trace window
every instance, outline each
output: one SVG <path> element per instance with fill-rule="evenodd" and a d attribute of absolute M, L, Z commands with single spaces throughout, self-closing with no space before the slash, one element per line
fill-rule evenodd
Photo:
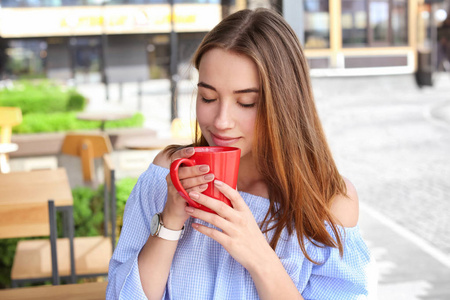
<path fill-rule="evenodd" d="M 358 47 L 365 46 L 372 47 L 406 45 L 408 41 L 407 38 L 407 0 L 342 0 L 342 35 L 344 47 Z"/>
<path fill-rule="evenodd" d="M 367 44 L 368 40 L 367 33 L 367 2 L 364 0 L 342 0 L 342 16 L 341 20 L 342 24 L 342 29 L 343 45 L 361 46 Z"/>
<path fill-rule="evenodd" d="M 393 0 L 392 17 L 392 43 L 395 45 L 406 45 L 408 41 L 407 37 L 408 33 L 407 26 L 408 26 L 407 21 L 408 23 L 407 12 L 407 3 L 406 5 L 407 0 Z"/>
<path fill-rule="evenodd" d="M 330 38 L 329 5 L 328 0 L 304 0 L 304 14 L 305 18 L 304 22 L 305 32 L 305 49 L 320 48 L 329 48 L 330 44 Z"/>
<path fill-rule="evenodd" d="M 389 4 L 388 0 L 373 0 L 369 2 L 369 35 L 372 45 L 385 45 L 389 43 Z"/>

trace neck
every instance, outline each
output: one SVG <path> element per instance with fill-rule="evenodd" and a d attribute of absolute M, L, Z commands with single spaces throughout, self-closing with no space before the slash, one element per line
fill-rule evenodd
<path fill-rule="evenodd" d="M 256 166 L 251 155 L 251 153 L 241 158 L 239 169 L 237 188 L 239 190 L 251 194 L 262 197 L 267 198 L 269 197 L 268 189 L 263 177 L 257 170 Z"/>

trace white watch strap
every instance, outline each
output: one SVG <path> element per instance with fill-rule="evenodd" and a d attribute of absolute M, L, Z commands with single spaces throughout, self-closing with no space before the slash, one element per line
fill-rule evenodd
<path fill-rule="evenodd" d="M 162 224 L 159 230 L 159 232 L 157 236 L 161 238 L 166 240 L 175 241 L 179 240 L 183 231 L 184 230 L 180 230 L 176 231 L 165 228 Z"/>

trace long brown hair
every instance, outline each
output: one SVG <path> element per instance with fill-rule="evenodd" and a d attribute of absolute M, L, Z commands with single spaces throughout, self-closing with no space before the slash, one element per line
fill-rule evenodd
<path fill-rule="evenodd" d="M 338 194 L 346 195 L 346 186 L 338 171 L 328 146 L 315 106 L 310 82 L 308 65 L 301 46 L 295 33 L 283 18 L 275 12 L 267 9 L 240 10 L 225 18 L 205 36 L 193 58 L 193 63 L 197 70 L 204 53 L 213 48 L 219 48 L 248 56 L 254 61 L 259 71 L 260 83 L 260 99 L 256 124 L 256 133 L 253 146 L 253 155 L 257 169 L 263 176 L 269 191 L 270 206 L 261 228 L 264 233 L 274 229 L 274 235 L 270 242 L 271 247 L 275 249 L 283 229 L 287 228 L 289 235 L 296 231 L 301 250 L 308 259 L 312 261 L 305 248 L 304 237 L 318 246 L 337 247 L 342 256 L 343 248 L 338 229 L 330 211 L 331 199 Z M 194 146 L 208 145 L 201 133 L 196 135 Z M 335 236 L 336 240 L 327 232 L 325 221 L 330 225 Z"/>

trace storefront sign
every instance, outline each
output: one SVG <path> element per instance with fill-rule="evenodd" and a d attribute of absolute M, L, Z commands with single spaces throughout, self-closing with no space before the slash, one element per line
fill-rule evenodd
<path fill-rule="evenodd" d="M 171 31 L 171 10 L 169 5 L 126 5 L 114 6 L 104 6 L 33 8 L 1 8 L 0 13 L 0 35 L 5 38 L 20 37 L 56 36 L 87 35 L 96 35 L 104 33 L 111 34 L 154 33 L 163 33 Z M 175 32 L 196 32 L 209 31 L 221 20 L 221 6 L 214 4 L 176 4 L 174 10 Z"/>

